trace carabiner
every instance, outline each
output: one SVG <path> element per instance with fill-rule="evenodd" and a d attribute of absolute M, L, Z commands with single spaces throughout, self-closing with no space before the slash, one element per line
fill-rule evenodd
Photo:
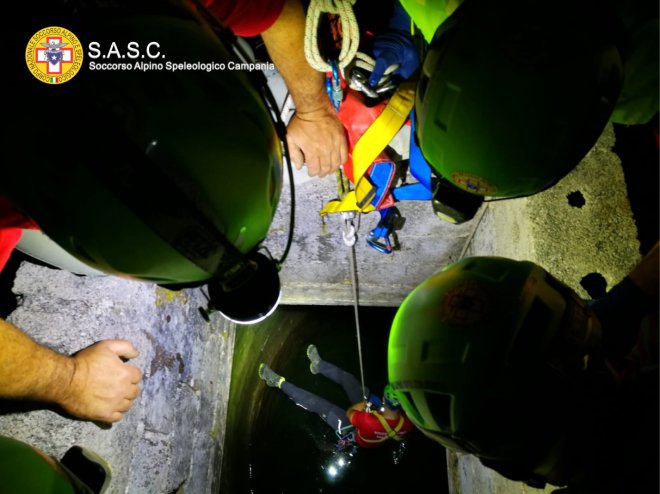
<path fill-rule="evenodd" d="M 338 64 L 337 60 L 333 59 L 330 63 L 332 71 L 331 88 L 331 100 L 335 111 L 339 111 L 343 98 L 343 91 L 341 86 L 341 82 L 339 74 Z"/>
<path fill-rule="evenodd" d="M 391 254 L 393 249 L 389 236 L 386 234 L 381 237 L 377 236 L 373 231 L 368 234 L 367 239 L 367 244 L 371 247 L 380 252 L 386 254 Z M 379 241 L 380 237 L 384 240 Z"/>
<path fill-rule="evenodd" d="M 405 219 L 400 214 L 396 207 L 391 207 L 379 210 L 381 218 L 377 226 L 367 235 L 367 245 L 382 253 L 389 254 L 395 249 L 390 237 L 392 236 L 394 231 L 401 228 Z"/>

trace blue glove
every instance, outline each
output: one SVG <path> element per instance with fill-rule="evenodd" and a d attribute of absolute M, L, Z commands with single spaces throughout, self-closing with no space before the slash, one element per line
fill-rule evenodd
<path fill-rule="evenodd" d="M 374 47 L 373 52 L 375 60 L 375 66 L 368 82 L 370 86 L 375 87 L 386 69 L 393 64 L 399 64 L 399 68 L 393 73 L 399 75 L 404 79 L 408 79 L 416 70 L 420 62 L 418 52 L 409 33 L 411 22 L 411 18 L 398 0 L 394 4 L 394 9 L 388 25 L 388 32 L 377 36 L 374 41 Z"/>
<path fill-rule="evenodd" d="M 418 51 L 413 42 L 410 36 L 401 32 L 390 32 L 375 37 L 373 53 L 375 60 L 375 66 L 368 81 L 370 86 L 375 87 L 385 71 L 391 64 L 399 64 L 399 68 L 393 73 L 399 75 L 404 79 L 409 78 L 415 71 L 418 67 L 420 62 Z"/>
<path fill-rule="evenodd" d="M 395 1 L 394 7 L 388 23 L 388 30 L 393 31 L 400 31 L 404 33 L 409 32 L 411 27 L 411 19 L 409 15 L 403 6 L 400 1 Z"/>
<path fill-rule="evenodd" d="M 370 393 L 368 400 L 375 408 L 380 408 L 383 404 L 381 400 L 378 396 L 373 393 Z"/>

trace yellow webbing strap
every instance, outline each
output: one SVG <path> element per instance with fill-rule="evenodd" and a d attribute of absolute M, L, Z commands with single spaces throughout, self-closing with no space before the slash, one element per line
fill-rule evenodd
<path fill-rule="evenodd" d="M 384 417 L 378 413 L 373 411 L 369 412 L 376 417 L 379 421 L 387 434 L 387 437 L 385 437 L 374 439 L 370 439 L 364 438 L 360 433 L 360 438 L 367 443 L 378 443 L 383 442 L 389 438 L 399 441 L 402 440 L 397 434 L 401 429 L 404 423 L 404 417 L 400 415 L 399 421 L 394 429 L 391 428 Z"/>
<path fill-rule="evenodd" d="M 365 174 L 373 162 L 397 133 L 406 121 L 414 105 L 415 81 L 404 81 L 399 86 L 381 113 L 358 140 L 353 149 L 353 176 L 355 185 L 355 190 L 349 192 L 341 199 L 329 201 L 320 212 L 321 216 L 333 213 L 355 211 L 366 213 L 375 210 L 371 201 L 376 192 L 376 187 Z"/>

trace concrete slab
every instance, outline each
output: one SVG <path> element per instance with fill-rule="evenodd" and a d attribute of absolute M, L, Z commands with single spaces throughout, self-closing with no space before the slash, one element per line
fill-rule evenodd
<path fill-rule="evenodd" d="M 612 150 L 615 143 L 612 127 L 608 125 L 596 144 L 575 169 L 555 185 L 543 192 L 527 198 L 487 203 L 477 217 L 479 224 L 465 251 L 465 255 L 497 255 L 536 262 L 579 293 L 584 298 L 591 297 L 580 282 L 590 273 L 602 274 L 609 289 L 624 277 L 641 257 L 637 228 L 632 213 L 620 160 Z"/>

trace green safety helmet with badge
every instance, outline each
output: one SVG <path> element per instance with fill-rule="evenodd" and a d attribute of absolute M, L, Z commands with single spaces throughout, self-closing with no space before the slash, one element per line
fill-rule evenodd
<path fill-rule="evenodd" d="M 119 2 L 107 7 L 49 2 L 51 13 L 84 42 L 96 41 L 106 63 L 110 57 L 110 46 L 125 48 L 130 41 L 142 47 L 157 41 L 160 63 L 222 63 L 223 69 L 139 70 L 134 59 L 132 70 L 83 70 L 67 83 L 53 86 L 30 79 L 17 86 L 14 95 L 21 98 L 22 107 L 9 134 L 13 145 L 4 151 L 23 150 L 13 155 L 13 167 L 3 171 L 0 192 L 39 225 L 43 232 L 67 252 L 97 270 L 174 289 L 208 285 L 209 308 L 240 324 L 249 324 L 270 315 L 280 299 L 279 268 L 291 244 L 291 231 L 283 258 L 277 262 L 260 251 L 276 211 L 282 185 L 282 152 L 285 130 L 262 72 L 258 70 L 250 72 L 226 69 L 230 60 L 243 61 L 235 40 L 199 3 L 196 11 L 184 2 Z M 128 62 L 128 58 L 116 58 L 115 62 Z"/>
<path fill-rule="evenodd" d="M 497 257 L 471 257 L 452 264 L 425 280 L 410 293 L 397 311 L 390 331 L 388 347 L 388 379 L 403 409 L 414 424 L 427 436 L 449 449 L 474 454 L 504 475 L 537 486 L 548 482 L 561 484 L 571 472 L 562 454 L 567 424 L 575 410 L 571 406 L 577 400 L 573 385 L 585 372 L 585 357 L 601 340 L 600 326 L 585 303 L 571 290 L 534 263 Z"/>
<path fill-rule="evenodd" d="M 402 0 L 403 5 L 428 42 L 418 80 L 415 104 L 415 141 L 436 176 L 433 206 L 437 215 L 451 223 L 460 223 L 471 219 L 484 201 L 533 195 L 553 185 L 575 167 L 597 141 L 613 112 L 623 81 L 621 56 L 617 48 L 618 18 L 609 4 L 592 0 L 582 1 L 565 8 L 555 8 L 540 0 L 513 0 L 505 2 L 491 2 L 482 0 L 442 1 L 435 3 Z"/>

